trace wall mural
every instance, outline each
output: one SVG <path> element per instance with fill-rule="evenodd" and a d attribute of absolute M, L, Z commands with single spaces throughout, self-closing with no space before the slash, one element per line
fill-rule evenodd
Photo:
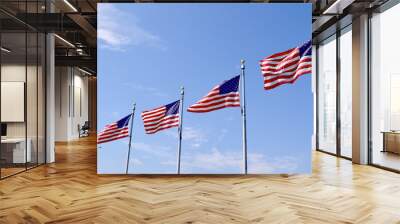
<path fill-rule="evenodd" d="M 313 102 L 311 82 L 311 4 L 117 4 L 103 3 L 98 5 L 98 167 L 98 174 L 230 174 L 311 173 L 311 145 L 313 117 Z"/>

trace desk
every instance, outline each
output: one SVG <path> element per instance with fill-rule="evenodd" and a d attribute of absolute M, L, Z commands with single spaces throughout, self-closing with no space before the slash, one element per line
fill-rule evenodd
<path fill-rule="evenodd" d="M 400 133 L 399 131 L 393 132 L 395 131 L 385 131 L 387 132 L 382 132 L 383 134 L 383 151 L 381 152 L 390 152 L 398 154 L 400 154 Z"/>
<path fill-rule="evenodd" d="M 20 163 L 31 162 L 31 147 L 32 143 L 30 138 L 27 139 L 27 143 L 26 152 L 25 149 L 25 138 L 7 138 L 5 139 L 1 139 L 2 150 L 2 157 L 5 158 L 6 162 L 11 163 Z"/>

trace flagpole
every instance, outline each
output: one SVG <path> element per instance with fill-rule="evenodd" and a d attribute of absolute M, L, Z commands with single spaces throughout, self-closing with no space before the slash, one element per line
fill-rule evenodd
<path fill-rule="evenodd" d="M 242 105 L 241 111 L 242 113 L 242 128 L 243 146 L 243 170 L 244 174 L 247 174 L 248 170 L 247 165 L 247 136 L 246 117 L 246 106 L 245 87 L 245 60 L 242 59 L 241 62 L 241 78 L 240 76 L 241 83 L 240 87 L 241 85 Z"/>
<path fill-rule="evenodd" d="M 179 141 L 178 146 L 178 150 L 177 167 L 177 174 L 180 174 L 180 169 L 181 155 L 181 151 L 182 133 L 182 126 L 183 110 L 184 92 L 184 88 L 182 85 L 181 89 L 181 93 L 180 91 L 181 97 L 179 106 L 180 112 L 179 120 L 178 135 Z"/>
<path fill-rule="evenodd" d="M 132 134 L 133 122 L 135 113 L 136 103 L 134 103 L 133 106 L 131 118 L 130 130 L 129 141 L 129 145 L 127 161 L 126 172 L 127 175 L 128 173 L 129 165 L 131 149 Z"/>

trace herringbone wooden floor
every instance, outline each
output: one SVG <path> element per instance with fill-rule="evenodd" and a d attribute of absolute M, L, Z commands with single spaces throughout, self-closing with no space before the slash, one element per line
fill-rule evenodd
<path fill-rule="evenodd" d="M 86 139 L 68 144 L 57 145 L 57 163 L 40 167 L 7 179 L 0 181 L 0 223 L 172 223 L 350 223 L 400 223 L 400 175 L 371 167 L 352 165 L 349 161 L 316 152 L 313 156 L 313 175 L 295 175 L 291 176 L 277 175 L 251 176 L 188 176 L 184 177 L 168 176 L 96 176 L 96 153 L 94 137 Z"/>

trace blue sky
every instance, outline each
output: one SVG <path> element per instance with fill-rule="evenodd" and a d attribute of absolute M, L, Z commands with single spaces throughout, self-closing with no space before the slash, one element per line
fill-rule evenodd
<path fill-rule="evenodd" d="M 263 90 L 263 80 L 258 64 L 259 60 L 269 55 L 300 45 L 311 38 L 311 4 L 106 4 L 99 4 L 98 17 L 98 125 L 100 130 L 107 124 L 115 121 L 130 113 L 132 103 L 137 102 L 137 110 L 133 127 L 133 145 L 130 166 L 130 173 L 176 173 L 177 141 L 177 127 L 146 136 L 140 115 L 141 111 L 167 104 L 179 99 L 180 85 L 185 87 L 184 110 L 205 95 L 216 85 L 240 73 L 240 59 L 246 59 L 246 89 L 248 129 L 248 158 L 249 173 L 311 173 L 311 140 L 313 124 L 313 107 L 311 87 L 311 75 L 305 75 L 292 85 L 284 85 L 269 91 Z M 201 114 L 184 112 L 181 173 L 242 173 L 242 140 L 240 108 L 227 108 L 222 110 Z M 128 139 L 102 144 L 98 149 L 98 173 L 125 173 Z"/>

